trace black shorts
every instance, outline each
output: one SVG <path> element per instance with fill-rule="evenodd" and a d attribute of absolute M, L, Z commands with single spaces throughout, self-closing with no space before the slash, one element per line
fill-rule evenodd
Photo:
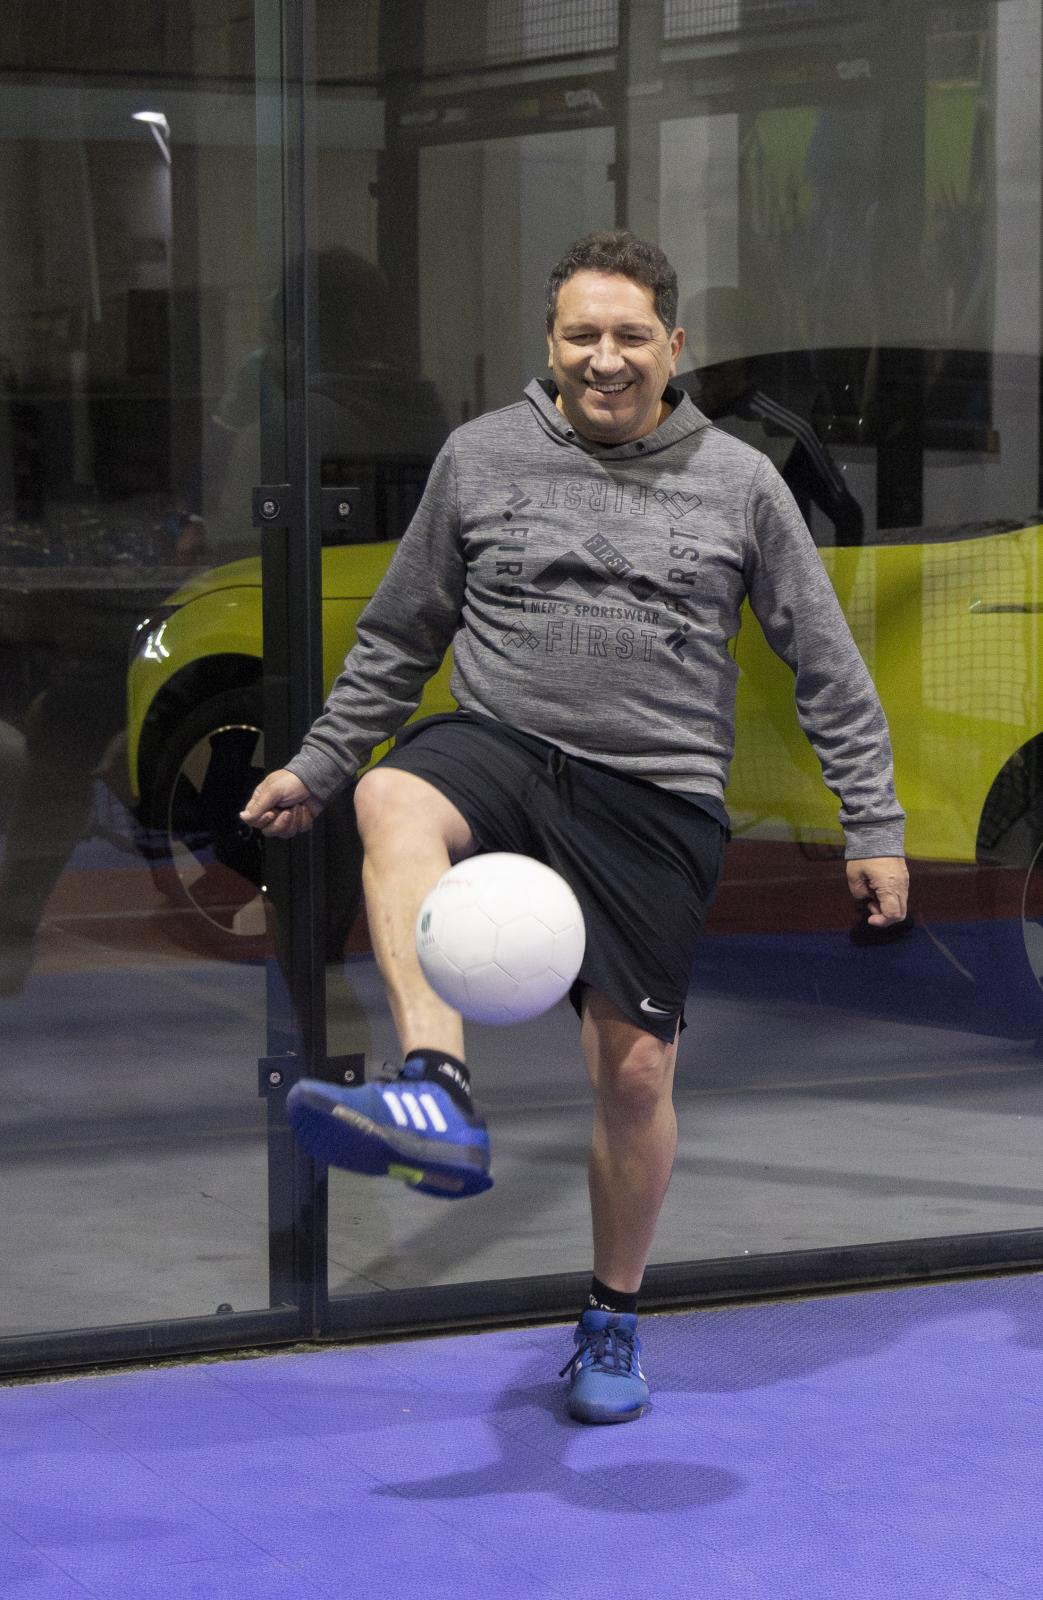
<path fill-rule="evenodd" d="M 605 995 L 636 1025 L 660 1039 L 672 1040 L 683 1016 L 695 949 L 722 867 L 726 831 L 720 822 L 689 800 L 647 782 L 623 776 L 593 762 L 567 755 L 553 744 L 468 712 L 426 718 L 405 728 L 382 764 L 413 773 L 438 789 L 462 813 L 481 852 L 506 851 L 530 855 L 556 869 L 576 893 L 585 918 L 587 938 L 583 963 L 570 997 L 578 1013 L 586 986 Z"/>

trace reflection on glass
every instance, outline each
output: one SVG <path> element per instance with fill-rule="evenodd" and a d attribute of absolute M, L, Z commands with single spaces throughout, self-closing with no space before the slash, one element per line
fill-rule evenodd
<path fill-rule="evenodd" d="M 892 942 L 875 941 L 836 892 L 837 812 L 795 723 L 791 677 L 750 624 L 735 643 L 742 671 L 738 742 L 728 800 L 736 823 L 729 867 L 700 960 L 679 1074 L 684 1144 L 658 1260 L 1020 1225 L 1032 1218 L 1036 1186 L 1000 1188 L 986 1163 L 965 1165 L 967 1145 L 1001 1117 L 1013 1172 L 1029 1153 L 1004 1111 L 1032 1109 L 1024 1041 L 1040 1036 L 1043 905 L 1038 892 L 1040 827 L 1039 445 L 1040 141 L 1038 4 L 934 6 L 887 13 L 851 0 L 743 0 L 631 9 L 618 89 L 627 109 L 614 127 L 519 129 L 520 85 L 533 120 L 547 117 L 552 83 L 563 104 L 606 91 L 565 59 L 537 79 L 521 34 L 535 34 L 539 6 L 513 8 L 519 32 L 497 78 L 438 80 L 435 69 L 491 64 L 490 36 L 478 25 L 453 52 L 427 15 L 426 67 L 400 136 L 419 152 L 420 328 L 424 372 L 438 384 L 451 424 L 510 401 L 541 363 L 529 250 L 612 221 L 621 198 L 636 230 L 655 235 L 679 268 L 689 355 L 680 381 L 719 425 L 767 452 L 784 475 L 808 522 L 887 708 L 915 863 L 913 919 Z M 573 1172 L 587 1129 L 567 1020 L 472 1040 L 487 1108 L 508 1168 L 486 1206 L 447 1230 L 409 1210 L 408 1200 L 335 1179 L 334 1248 L 346 1288 L 511 1275 L 556 1266 L 584 1267 L 582 1190 Z M 374 1049 L 394 1052 L 374 986 Z"/>
<path fill-rule="evenodd" d="M 878 8 L 855 0 L 678 0 L 624 8 L 598 0 L 396 7 L 319 5 L 315 250 L 321 359 L 290 406 L 309 406 L 322 485 L 354 492 L 352 515 L 324 532 L 324 669 L 332 680 L 448 428 L 508 401 L 545 365 L 539 301 L 545 268 L 578 233 L 624 220 L 661 243 L 680 271 L 689 354 L 681 380 L 716 421 L 772 456 L 801 505 L 887 707 L 914 857 L 915 925 L 889 946 L 866 945 L 836 890 L 836 815 L 795 727 L 788 674 L 748 626 L 734 646 L 744 675 L 730 802 L 737 835 L 698 970 L 678 1083 L 685 1140 L 658 1260 L 1028 1225 L 1038 1209 L 1032 1076 L 1043 1001 L 1040 488 L 1040 0 Z M 265 1035 L 259 959 L 271 952 L 260 847 L 236 825 L 238 804 L 264 767 L 260 569 L 248 493 L 260 480 L 261 419 L 277 434 L 286 412 L 278 279 L 257 286 L 255 33 L 252 9 L 161 7 L 82 7 L 64 31 L 38 28 L 25 5 L 4 0 L 0 180 L 9 219 L 0 251 L 0 984 L 8 1094 L 4 1139 L 7 1301 L 11 1326 L 45 1328 L 265 1303 L 264 1150 L 252 1078 Z M 333 1284 L 354 1290 L 584 1268 L 586 1100 L 569 1015 L 531 1030 L 481 1034 L 481 1087 L 502 1151 L 499 1187 L 452 1230 L 405 1194 L 334 1179 Z M 331 831 L 327 923 L 335 1049 L 366 1049 L 372 1072 L 396 1046 L 357 910 L 358 844 L 347 804 Z"/>
<path fill-rule="evenodd" d="M 193 570 L 207 554 L 212 414 L 240 349 L 256 341 L 253 23 L 182 16 L 177 7 L 91 9 L 73 26 L 41 30 L 23 5 L 0 6 L 7 69 L 0 122 L 0 177 L 9 225 L 0 254 L 0 687 L 0 1002 L 5 1043 L 5 1311 L 1 1333 L 246 1310 L 268 1301 L 263 1128 L 253 1063 L 265 1049 L 262 970 L 214 963 L 229 947 L 183 892 L 149 783 L 168 760 L 165 726 L 127 724 L 128 661 L 160 671 L 177 653 L 172 628 Z M 193 694 L 227 692 L 230 680 L 197 664 Z M 174 690 L 189 715 L 188 681 Z M 219 754 L 196 746 L 198 767 Z M 241 519 L 253 547 L 248 502 Z"/>
<path fill-rule="evenodd" d="M 430 72 L 497 64 L 510 64 L 614 49 L 618 42 L 618 0 L 507 0 L 442 0 L 424 5 L 426 67 Z"/>

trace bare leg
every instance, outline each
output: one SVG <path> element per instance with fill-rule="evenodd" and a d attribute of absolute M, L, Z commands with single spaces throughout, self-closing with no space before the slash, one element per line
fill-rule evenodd
<path fill-rule="evenodd" d="M 425 980 L 416 954 L 415 929 L 421 902 L 450 864 L 474 852 L 475 844 L 463 815 L 432 785 L 410 773 L 378 766 L 363 776 L 356 789 L 355 808 L 364 848 L 363 881 L 370 934 L 404 1055 L 424 1045 L 464 1059 L 463 1025 L 459 1014 L 440 1000 Z"/>
<path fill-rule="evenodd" d="M 677 1133 L 672 1097 L 677 1041 L 667 1044 L 631 1023 L 606 996 L 588 990 L 585 1001 L 581 1031 L 583 1054 L 594 1091 L 594 1126 L 588 1174 L 594 1238 L 594 1273 L 605 1285 L 626 1293 L 638 1292 L 676 1153 Z"/>

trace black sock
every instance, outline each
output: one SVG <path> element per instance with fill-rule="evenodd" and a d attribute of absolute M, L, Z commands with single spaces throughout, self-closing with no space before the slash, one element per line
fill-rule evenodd
<path fill-rule="evenodd" d="M 410 1051 L 405 1059 L 406 1063 L 418 1062 L 422 1065 L 424 1078 L 438 1083 L 463 1110 L 469 1113 L 472 1109 L 472 1103 L 469 1072 L 464 1062 L 446 1052 L 420 1047 Z"/>
<path fill-rule="evenodd" d="M 593 1275 L 588 1302 L 588 1308 L 604 1310 L 616 1314 L 636 1314 L 638 1303 L 638 1293 L 627 1293 L 613 1289 L 601 1282 L 597 1277 Z"/>

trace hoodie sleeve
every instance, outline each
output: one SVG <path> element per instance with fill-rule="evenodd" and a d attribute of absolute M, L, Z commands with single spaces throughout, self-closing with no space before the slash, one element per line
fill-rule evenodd
<path fill-rule="evenodd" d="M 324 710 L 305 737 L 300 752 L 287 765 L 320 801 L 328 802 L 366 762 L 375 747 L 393 735 L 417 707 L 426 683 L 438 667 L 459 625 L 465 586 L 465 565 L 461 548 L 455 455 L 451 438 L 436 457 L 423 498 L 378 588 L 359 619 L 356 642 L 332 688 Z"/>
<path fill-rule="evenodd" d="M 747 503 L 747 582 L 751 605 L 770 646 L 794 671 L 796 708 L 800 723 L 817 756 L 827 785 L 841 801 L 840 817 L 849 860 L 903 854 L 904 814 L 895 795 L 890 737 L 881 704 L 810 534 L 787 487 L 766 458 L 754 474 Z"/>

